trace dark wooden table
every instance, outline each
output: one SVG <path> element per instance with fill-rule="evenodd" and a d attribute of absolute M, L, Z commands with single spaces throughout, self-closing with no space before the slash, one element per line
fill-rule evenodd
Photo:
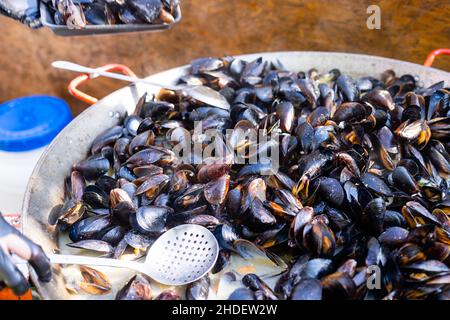
<path fill-rule="evenodd" d="M 430 50 L 450 46 L 450 2 L 437 0 L 417 1 L 384 0 L 380 1 L 364 0 L 316 0 L 312 1 L 276 0 L 182 0 L 183 20 L 173 29 L 166 32 L 93 37 L 65 38 L 54 36 L 50 30 L 42 29 L 34 31 L 4 17 L 0 17 L 0 101 L 28 94 L 51 94 L 65 98 L 72 105 L 75 115 L 86 106 L 68 95 L 66 88 L 74 73 L 54 70 L 49 65 L 54 60 L 71 60 L 91 67 L 113 62 L 122 63 L 131 67 L 137 74 L 142 76 L 187 63 L 193 59 L 204 56 L 217 56 L 266 51 L 293 50 L 313 50 L 354 52 L 389 57 L 422 64 Z M 85 86 L 86 91 L 100 97 L 125 84 L 119 82 L 102 79 Z M 367 14 L 366 9 L 372 3 L 381 7 L 381 30 L 369 30 L 366 25 Z M 450 71 L 450 57 L 439 57 L 435 63 L 435 67 Z"/>

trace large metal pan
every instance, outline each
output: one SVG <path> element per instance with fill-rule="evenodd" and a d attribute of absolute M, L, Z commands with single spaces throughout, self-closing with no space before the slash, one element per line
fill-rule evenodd
<path fill-rule="evenodd" d="M 138 99 L 146 90 L 152 93 L 156 92 L 158 88 L 145 87 L 140 84 L 123 88 L 111 94 L 99 101 L 76 118 L 58 135 L 41 158 L 35 168 L 28 185 L 23 205 L 23 229 L 26 235 L 41 245 L 46 252 L 51 253 L 57 246 L 57 240 L 54 228 L 47 223 L 49 214 L 54 206 L 62 203 L 64 179 L 70 172 L 72 164 L 85 158 L 93 140 L 98 134 L 117 123 L 128 112 L 132 112 Z M 274 60 L 279 59 L 289 70 L 307 70 L 314 67 L 321 71 L 327 71 L 333 68 L 337 68 L 355 77 L 370 75 L 379 77 L 382 72 L 388 69 L 392 69 L 399 74 L 407 73 L 419 76 L 425 87 L 445 79 L 447 87 L 450 83 L 450 73 L 416 64 L 390 59 L 365 55 L 325 52 L 272 52 L 238 56 L 246 61 L 261 56 L 265 59 Z M 66 299 L 71 298 L 65 289 L 62 277 L 58 269 L 55 269 L 55 275 L 51 283 L 45 284 L 39 283 L 35 275 L 31 273 L 32 279 L 43 299 Z M 187 72 L 187 67 L 183 66 L 150 76 L 148 80 L 161 83 L 172 84 L 181 76 Z"/>

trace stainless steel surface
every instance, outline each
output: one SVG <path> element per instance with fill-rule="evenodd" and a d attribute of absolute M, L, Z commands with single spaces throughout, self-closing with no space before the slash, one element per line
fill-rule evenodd
<path fill-rule="evenodd" d="M 133 83 L 137 83 L 138 82 L 159 87 L 163 87 L 164 85 L 146 81 L 145 79 L 136 78 L 131 76 L 126 75 L 112 72 L 102 71 L 97 68 L 92 68 L 80 65 L 72 62 L 66 61 L 55 61 L 52 63 L 52 67 L 59 69 L 65 70 L 72 71 L 85 74 L 89 74 L 91 78 L 95 78 L 99 76 L 125 81 Z M 177 90 L 176 87 L 178 86 L 171 86 L 169 85 L 165 88 L 172 90 Z"/>
<path fill-rule="evenodd" d="M 61 69 L 73 71 L 81 73 L 89 74 L 93 77 L 101 76 L 120 80 L 135 83 L 141 83 L 145 85 L 157 87 L 175 91 L 180 91 L 194 99 L 204 103 L 228 110 L 230 106 L 227 100 L 220 94 L 216 91 L 208 87 L 199 85 L 194 86 L 178 85 L 173 85 L 158 83 L 139 78 L 137 78 L 112 72 L 102 71 L 95 68 L 91 68 L 70 62 L 66 61 L 56 61 L 52 63 L 53 67 Z"/>
<path fill-rule="evenodd" d="M 40 244 L 47 253 L 52 253 L 54 249 L 58 247 L 56 229 L 47 223 L 49 213 L 54 206 L 63 202 L 63 196 L 64 178 L 69 175 L 72 165 L 86 157 L 92 142 L 96 136 L 106 129 L 117 124 L 126 113 L 132 112 L 138 99 L 147 89 L 151 93 L 156 93 L 157 88 L 151 89 L 139 83 L 116 91 L 89 108 L 76 118 L 58 135 L 38 162 L 30 179 L 24 201 L 23 208 L 23 228 L 26 235 Z M 239 58 L 250 60 L 260 56 L 265 59 L 274 60 L 279 59 L 288 69 L 299 71 L 314 67 L 323 72 L 337 68 L 356 77 L 367 75 L 379 77 L 381 73 L 387 69 L 392 69 L 399 74 L 407 73 L 419 76 L 421 80 L 427 86 L 442 80 L 446 80 L 446 85 L 450 85 L 450 73 L 416 64 L 378 57 L 344 53 L 322 52 L 276 52 L 272 53 L 262 53 L 240 56 Z M 61 272 L 56 268 L 54 277 L 50 283 L 46 284 L 39 283 L 33 271 L 30 275 L 43 299 L 66 299 L 70 297 L 65 288 Z M 177 79 L 187 72 L 187 65 L 154 75 L 145 79 L 160 83 L 175 84 Z"/>
<path fill-rule="evenodd" d="M 70 29 L 64 25 L 58 25 L 54 23 L 54 20 L 49 11 L 48 7 L 41 1 L 40 7 L 41 19 L 42 25 L 49 28 L 56 34 L 62 36 L 83 36 L 90 35 L 113 34 L 119 33 L 142 32 L 150 32 L 161 31 L 169 29 L 181 20 L 181 11 L 180 6 L 177 6 L 174 17 L 175 19 L 173 23 L 169 24 L 129 24 L 107 25 L 89 25 L 82 29 Z"/>
<path fill-rule="evenodd" d="M 213 234 L 207 229 L 198 225 L 186 224 L 172 228 L 159 237 L 152 245 L 148 252 L 144 263 L 139 262 L 107 258 L 87 257 L 88 256 L 52 254 L 49 257 L 52 264 L 72 264 L 81 265 L 104 266 L 131 269 L 145 274 L 160 283 L 171 286 L 184 285 L 198 280 L 210 271 L 216 262 L 218 256 L 219 248 L 217 241 Z"/>

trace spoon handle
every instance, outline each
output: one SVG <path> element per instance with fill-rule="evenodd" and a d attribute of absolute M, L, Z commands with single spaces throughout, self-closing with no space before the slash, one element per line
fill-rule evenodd
<path fill-rule="evenodd" d="M 144 264 L 139 262 L 114 259 L 106 258 L 101 258 L 81 256 L 72 255 L 50 254 L 48 256 L 52 264 L 68 264 L 83 265 L 106 266 L 111 267 L 126 268 L 131 269 L 142 272 Z"/>
<path fill-rule="evenodd" d="M 95 68 L 91 68 L 74 63 L 66 61 L 56 61 L 52 63 L 52 66 L 59 69 L 68 70 L 81 73 L 85 73 L 97 76 L 101 76 L 134 83 L 138 82 L 171 90 L 178 90 L 182 88 L 176 86 L 168 85 L 164 85 L 148 81 L 140 78 L 136 78 L 129 76 L 111 72 L 103 71 Z"/>

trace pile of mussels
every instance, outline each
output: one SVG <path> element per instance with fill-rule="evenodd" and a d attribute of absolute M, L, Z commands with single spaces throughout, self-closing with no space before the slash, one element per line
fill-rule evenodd
<path fill-rule="evenodd" d="M 441 81 L 425 89 L 413 75 L 398 76 L 390 69 L 379 78 L 367 77 L 355 79 L 335 69 L 323 74 L 314 69 L 304 72 L 290 72 L 279 62 L 265 61 L 261 58 L 248 62 L 230 57 L 198 59 L 192 62 L 189 74 L 178 80 L 183 84 L 207 86 L 219 92 L 230 103 L 228 108 L 210 98 L 209 105 L 178 92 L 163 90 L 154 97 L 141 97 L 133 114 L 126 116 L 122 124 L 106 130 L 94 140 L 88 158 L 74 165 L 71 175 L 66 181 L 66 200 L 57 222 L 61 232 L 68 231 L 73 247 L 103 252 L 117 259 L 130 250 L 139 258 L 163 232 L 179 224 L 198 224 L 209 228 L 215 235 L 221 248 L 218 261 L 211 273 L 217 273 L 229 266 L 230 254 L 242 254 L 250 244 L 274 260 L 284 259 L 287 267 L 272 289 L 263 278 L 251 273 L 241 277 L 241 287 L 231 294 L 230 299 L 450 299 L 450 200 L 449 196 L 450 92 Z M 215 159 L 199 164 L 179 163 L 172 149 L 175 144 L 194 141 L 185 138 L 196 130 L 216 129 L 220 131 L 263 128 L 279 132 L 279 171 L 262 174 L 271 162 L 240 164 Z M 137 275 L 119 292 L 118 298 L 152 298 L 149 281 Z M 187 287 L 186 298 L 207 299 L 210 282 L 207 276 Z M 169 291 L 160 295 L 158 299 L 185 298 Z M 245 150 L 246 140 L 234 142 Z M 200 119 L 202 128 L 193 127 Z"/>
<path fill-rule="evenodd" d="M 177 8 L 179 3 L 178 0 L 47 0 L 47 5 L 57 25 L 66 25 L 72 29 L 81 29 L 89 25 L 104 25 L 127 24 L 170 24 L 174 22 Z"/>

